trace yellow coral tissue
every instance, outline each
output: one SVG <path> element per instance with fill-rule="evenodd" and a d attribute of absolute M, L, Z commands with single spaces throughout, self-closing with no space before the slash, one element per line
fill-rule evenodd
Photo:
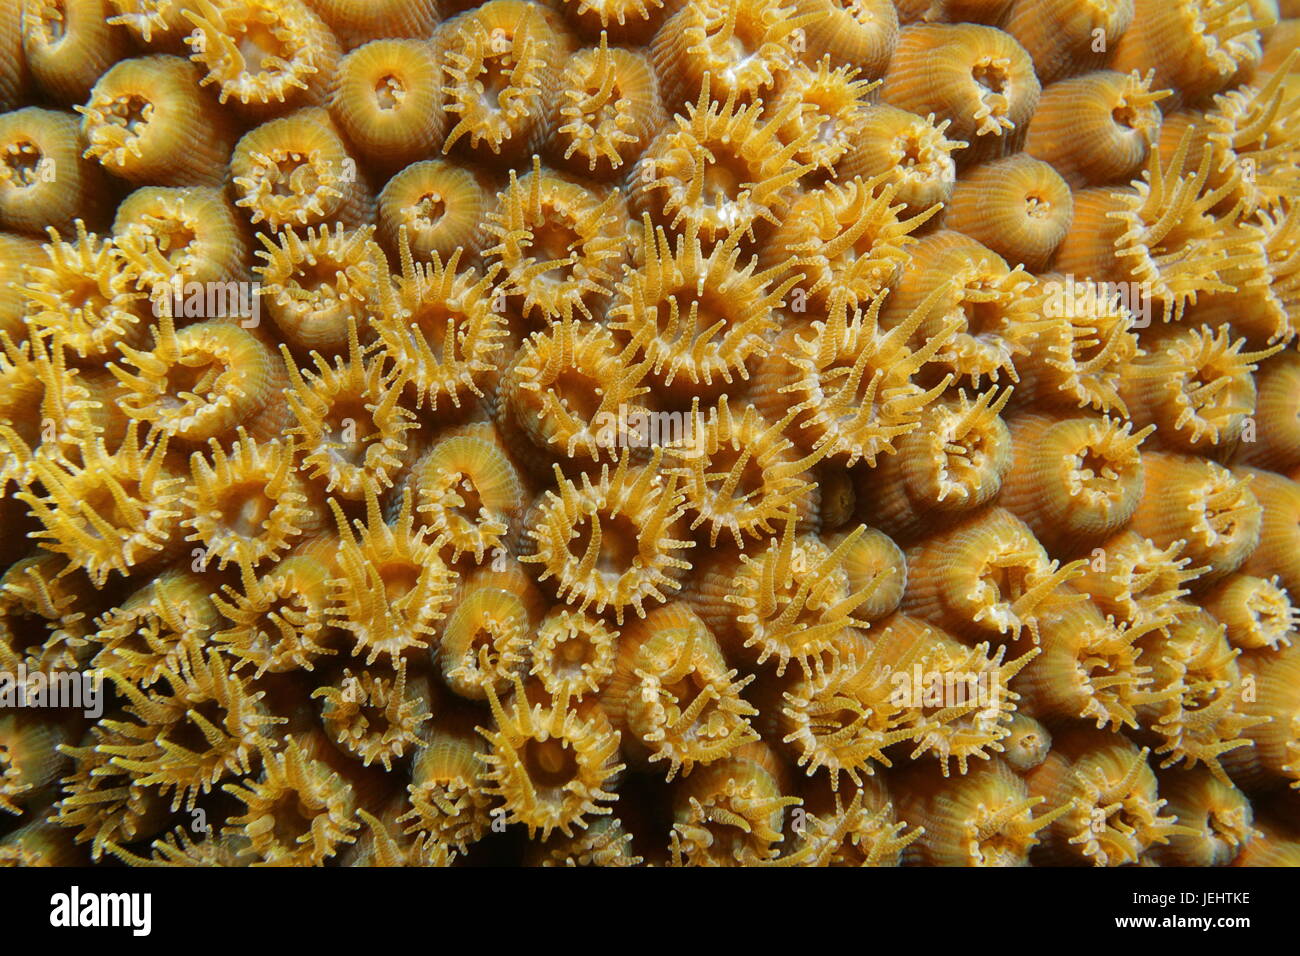
<path fill-rule="evenodd" d="M 0 866 L 1300 866 L 1300 53 L 1300 1 L 1271 0 L 0 0 Z"/>

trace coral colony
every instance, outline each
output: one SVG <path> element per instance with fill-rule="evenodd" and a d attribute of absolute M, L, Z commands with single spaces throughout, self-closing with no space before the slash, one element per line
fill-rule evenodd
<path fill-rule="evenodd" d="M 1298 0 L 219 0 L 7 0 L 0 15 L 0 862 L 16 864 L 317 865 L 1300 865 L 1300 53 Z M 64 921 L 122 920 L 73 886 Z"/>

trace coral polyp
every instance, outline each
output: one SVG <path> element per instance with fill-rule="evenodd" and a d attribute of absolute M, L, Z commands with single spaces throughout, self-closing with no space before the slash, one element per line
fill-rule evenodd
<path fill-rule="evenodd" d="M 799 286 L 803 294 L 821 304 L 829 301 L 835 288 L 845 288 L 850 305 L 863 306 L 897 283 L 908 257 L 908 247 L 916 240 L 911 234 L 922 227 L 939 208 L 937 204 L 919 215 L 907 216 L 895 202 L 899 188 L 884 174 L 864 181 L 858 177 L 842 184 L 829 183 L 797 200 L 785 220 L 768 239 L 763 252 L 764 259 L 774 265 L 789 262 L 806 275 L 805 285 Z"/>
<path fill-rule="evenodd" d="M 881 582 L 873 579 L 853 590 L 841 561 L 862 529 L 840 541 L 833 550 L 815 535 L 795 535 L 795 511 L 788 511 L 780 537 L 770 537 L 758 552 L 734 557 L 723 551 L 713 565 L 702 568 L 695 600 L 706 622 L 716 623 L 723 646 L 738 656 L 759 665 L 771 660 L 779 677 L 793 661 L 806 673 L 816 673 L 826 654 L 833 653 L 837 643 L 869 624 L 852 615 Z"/>
<path fill-rule="evenodd" d="M 391 524 L 385 522 L 379 508 L 378 490 L 372 481 L 365 489 L 365 520 L 348 521 L 336 499 L 330 499 L 340 538 L 335 558 L 340 573 L 332 581 L 332 605 L 329 610 L 332 623 L 351 634 L 354 656 L 363 657 L 368 666 L 383 657 L 395 663 L 399 658 L 417 653 L 431 643 L 436 623 L 445 618 L 456 574 L 439 558 L 423 527 L 415 527 L 409 490 L 404 491 L 399 514 Z"/>
<path fill-rule="evenodd" d="M 600 618 L 567 610 L 553 610 L 540 622 L 532 653 L 532 665 L 528 675 L 535 677 L 544 690 L 553 695 L 566 695 L 576 699 L 599 692 L 615 671 L 620 636 Z"/>
<path fill-rule="evenodd" d="M 144 691 L 110 668 L 106 673 L 126 699 L 127 720 L 106 722 L 108 727 L 120 736 L 121 742 L 101 745 L 101 749 L 112 756 L 112 765 L 126 771 L 139 786 L 156 786 L 162 795 L 172 794 L 172 808 L 193 809 L 200 794 L 206 794 L 223 779 L 248 773 L 270 727 L 288 720 L 268 713 L 259 703 L 264 693 L 251 691 L 242 678 L 229 673 L 224 657 L 191 644 L 184 646 L 174 666 L 162 668 L 160 682 Z"/>
<path fill-rule="evenodd" d="M 439 442 L 412 467 L 409 478 L 415 491 L 417 512 L 425 525 L 450 548 L 452 562 L 465 554 L 472 555 L 475 562 L 482 563 L 487 556 L 502 552 L 509 533 L 518 525 L 524 506 L 524 486 L 504 450 L 479 430 L 451 436 Z"/>
<path fill-rule="evenodd" d="M 752 677 L 741 678 L 735 669 L 728 669 L 726 659 L 709 627 L 683 603 L 669 603 L 623 630 L 609 679 L 599 699 L 602 708 L 623 735 L 625 747 L 632 761 L 658 770 L 661 763 L 670 781 L 679 773 L 689 775 L 696 766 L 724 759 L 744 744 L 759 739 L 749 720 L 758 712 L 742 695 Z"/>
<path fill-rule="evenodd" d="M 1073 585 L 1088 594 L 1104 613 L 1132 626 L 1144 626 L 1163 621 L 1169 605 L 1190 594 L 1188 585 L 1205 572 L 1205 566 L 1192 567 L 1193 557 L 1182 555 L 1185 542 L 1181 539 L 1163 547 L 1133 530 L 1128 530 L 1112 538 L 1091 552 L 1091 557 Z"/>
<path fill-rule="evenodd" d="M 1267 20 L 1247 3 L 1237 3 L 1230 0 L 1180 0 L 1166 5 L 1150 0 L 1133 0 L 1134 16 L 1132 26 L 1120 36 L 1114 52 L 1114 63 L 1119 70 L 1155 68 L 1158 84 L 1177 88 L 1181 96 L 1189 100 L 1195 100 L 1224 89 L 1240 74 L 1249 71 L 1261 58 L 1259 27 L 1267 25 Z"/>
<path fill-rule="evenodd" d="M 1212 211 L 1232 189 L 1231 181 L 1217 188 L 1206 187 L 1214 156 L 1207 150 L 1191 152 L 1191 136 L 1185 136 L 1167 160 L 1153 148 L 1141 177 L 1122 189 L 1095 187 L 1078 191 L 1074 197 L 1074 221 L 1058 251 L 1056 269 L 1098 279 L 1144 283 L 1147 295 L 1159 307 L 1164 321 L 1177 321 L 1201 293 L 1235 291 L 1221 274 L 1244 258 L 1251 237 L 1248 230 L 1227 228 Z"/>
<path fill-rule="evenodd" d="M 616 762 L 620 737 L 598 708 L 578 706 L 562 695 L 544 703 L 530 704 L 524 685 L 516 680 L 514 695 L 503 705 L 494 692 L 490 695 L 495 728 L 482 730 L 489 747 L 483 756 L 486 792 L 502 799 L 508 821 L 521 823 L 544 839 L 556 830 L 567 836 L 590 825 L 588 820 L 611 812 L 606 803 L 616 796 L 606 788 L 624 767 Z"/>
<path fill-rule="evenodd" d="M 1076 600 L 1059 608 L 1044 628 L 1041 656 L 1029 664 L 1020 686 L 1024 693 L 1024 711 L 1048 721 L 1071 718 L 1093 723 L 1099 728 L 1138 727 L 1138 707 L 1162 697 L 1151 690 L 1154 679 L 1139 641 L 1169 623 L 1168 617 L 1136 626 L 1116 622 L 1113 617 L 1103 615 L 1094 603 Z"/>
<path fill-rule="evenodd" d="M 871 105 L 863 114 L 859 133 L 853 146 L 841 160 L 839 168 L 842 175 L 868 178 L 883 175 L 897 187 L 897 197 L 912 214 L 923 212 L 938 202 L 945 202 L 951 196 L 957 180 L 956 159 L 968 144 L 963 140 L 946 135 L 953 122 L 949 119 L 936 119 L 934 112 L 921 115 L 887 105 Z"/>
<path fill-rule="evenodd" d="M 995 156 L 1008 149 L 1008 141 L 1020 138 L 1037 106 L 1041 87 L 1028 54 L 1010 35 L 990 26 L 964 24 L 916 24 L 903 29 L 881 89 L 883 102 L 922 115 L 930 112 L 952 123 L 952 134 L 971 145 L 963 158 Z"/>
<path fill-rule="evenodd" d="M 1146 717 L 1160 742 L 1153 752 L 1162 757 L 1161 768 L 1179 765 L 1191 768 L 1203 763 L 1220 782 L 1229 782 L 1221 760 L 1235 751 L 1251 747 L 1245 732 L 1266 722 L 1260 715 L 1249 713 L 1246 698 L 1253 695 L 1241 693 L 1241 677 L 1237 658 L 1241 652 L 1230 647 L 1221 624 L 1203 611 L 1194 608 L 1176 611 L 1168 626 L 1144 638 L 1145 652 L 1152 662 L 1151 702 Z"/>
<path fill-rule="evenodd" d="M 236 428 L 247 426 L 260 435 L 259 421 L 275 410 L 268 408 L 286 381 L 271 349 L 252 332 L 221 318 L 177 329 L 169 313 L 162 315 L 153 333 L 153 348 L 148 351 L 118 344 L 124 363 L 108 367 L 120 384 L 115 397 L 125 417 L 148 426 L 151 433 L 191 442 L 231 438 Z"/>
<path fill-rule="evenodd" d="M 47 342 L 39 338 L 28 339 L 19 347 L 4 333 L 0 335 L 0 451 L 0 489 L 12 483 L 22 485 L 33 480 L 33 468 L 37 458 L 77 458 L 84 443 L 100 436 L 112 441 L 120 437 L 124 427 L 108 415 L 110 384 L 97 373 L 83 376 L 80 370 L 70 369 L 61 334 L 56 334 Z M 39 409 L 39 420 L 27 414 L 33 408 Z"/>
<path fill-rule="evenodd" d="M 771 349 L 767 334 L 779 327 L 778 310 L 784 303 L 784 297 L 798 282 L 801 274 L 790 275 L 784 264 L 756 272 L 756 258 L 740 266 L 742 232 L 737 231 L 714 243 L 707 253 L 697 225 L 692 219 L 673 247 L 663 227 L 652 228 L 648 213 L 642 227 L 643 264 L 626 272 L 609 311 L 610 327 L 624 334 L 649 363 L 650 371 L 669 395 L 719 393 L 728 385 L 750 377 L 752 364 Z"/>
<path fill-rule="evenodd" d="M 140 688 L 150 687 L 177 666 L 189 651 L 203 646 L 212 635 L 219 619 L 216 608 L 206 591 L 203 580 L 190 571 L 164 573 L 130 595 L 117 607 L 95 620 L 93 632 L 88 635 L 89 645 L 94 649 L 93 666 L 106 668 Z"/>
<path fill-rule="evenodd" d="M 747 101 L 762 99 L 795 62 L 803 35 L 802 28 L 821 19 L 819 13 L 802 13 L 795 4 L 787 4 L 774 0 L 705 0 L 683 5 L 661 27 L 648 47 L 663 86 L 667 104 L 675 105 L 692 96 L 706 76 L 712 76 L 721 95 Z"/>
<path fill-rule="evenodd" d="M 372 201 L 361 169 L 325 110 L 318 108 L 306 108 L 257 126 L 240 138 L 231 157 L 229 172 L 237 206 L 247 210 L 253 225 L 263 222 L 273 231 L 288 226 L 304 226 L 341 220 L 353 226 L 371 218 Z"/>
<path fill-rule="evenodd" d="M 195 283 L 235 283 L 246 267 L 249 250 L 243 226 L 230 202 L 217 187 L 144 187 L 134 192 L 119 205 L 113 226 L 114 244 L 136 274 L 136 286 L 149 291 L 152 302 L 169 293 L 173 294 L 172 315 L 185 314 L 186 309 L 174 299 L 184 299 L 187 288 L 192 297 Z M 228 292 L 238 286 L 228 285 L 222 290 Z"/>
<path fill-rule="evenodd" d="M 284 345 L 284 360 L 291 384 L 283 393 L 293 411 L 294 425 L 285 431 L 294 438 L 310 478 L 325 485 L 325 491 L 350 500 L 361 499 L 370 481 L 387 488 L 402 465 L 408 448 L 406 433 L 415 427 L 414 416 L 399 403 L 404 383 L 400 374 L 393 380 L 382 352 L 366 359 L 359 342 L 355 321 L 349 320 L 347 332 L 347 360 L 337 356 L 332 366 L 318 353 L 312 352 L 315 369 L 300 368 Z"/>
<path fill-rule="evenodd" d="M 1240 441 L 1247 419 L 1255 411 L 1256 391 L 1252 375 L 1261 360 L 1273 354 L 1276 350 L 1244 351 L 1245 339 L 1231 340 L 1230 327 L 1221 326 L 1216 330 L 1183 326 L 1165 330 L 1166 334 L 1147 335 L 1143 340 L 1145 355 L 1135 359 L 1123 392 L 1137 422 L 1155 424 L 1163 445 L 1187 451 L 1202 450 L 1210 454 Z"/>
<path fill-rule="evenodd" d="M 254 268 L 261 286 L 258 292 L 263 298 L 271 317 L 288 343 L 302 349 L 324 349 L 335 353 L 349 346 L 350 320 L 360 324 L 368 322 L 369 316 L 379 311 L 378 303 L 389 281 L 383 254 L 373 239 L 373 226 L 347 231 L 339 221 L 333 233 L 326 227 L 308 227 L 302 234 L 289 228 L 274 236 L 259 234 L 264 248 L 256 252 L 264 263 Z"/>
<path fill-rule="evenodd" d="M 440 25 L 433 40 L 444 75 L 444 105 L 450 124 L 441 150 L 445 155 L 454 145 L 482 159 L 519 158 L 537 150 L 545 140 L 556 97 L 556 73 L 573 44 L 551 9 L 521 0 L 491 0 Z"/>
<path fill-rule="evenodd" d="M 906 674 L 913 660 L 919 660 L 919 647 L 901 649 L 883 639 L 868 652 L 851 638 L 835 643 L 831 663 L 820 673 L 795 678 L 781 693 L 782 700 L 776 704 L 780 740 L 808 776 L 828 779 L 832 790 L 865 785 L 879 767 L 893 766 L 886 751 L 896 744 L 917 739 L 927 728 L 918 702 L 898 699 L 894 674 Z"/>
<path fill-rule="evenodd" d="M 1237 788 L 1215 778 L 1207 772 L 1202 771 L 1166 778 L 1167 807 L 1182 825 L 1197 828 L 1196 834 L 1179 833 L 1172 836 L 1168 845 L 1156 848 L 1155 855 L 1160 859 L 1183 865 L 1224 865 L 1236 858 L 1258 833 L 1253 827 L 1253 811 L 1248 798 Z"/>
<path fill-rule="evenodd" d="M 318 530 L 324 522 L 310 509 L 306 484 L 295 468 L 296 450 L 293 444 L 275 440 L 259 443 L 241 428 L 229 452 L 214 440 L 208 453 L 194 452 L 190 460 L 191 481 L 187 484 L 184 502 L 188 516 L 183 523 L 192 531 L 185 540 L 198 542 L 204 550 L 203 565 L 214 558 L 220 568 L 232 562 L 274 560 L 304 533 Z"/>
<path fill-rule="evenodd" d="M 1065 813 L 1052 823 L 1045 834 L 1044 853 L 1049 860 L 1101 866 L 1135 863 L 1146 850 L 1168 843 L 1174 834 L 1181 832 L 1174 816 L 1164 810 L 1167 801 L 1159 796 L 1156 776 L 1146 761 L 1147 753 L 1120 736 L 1083 728 L 1055 741 L 1047 760 L 1028 774 L 1029 791 L 1066 808 Z"/>
<path fill-rule="evenodd" d="M 83 157 L 87 144 L 76 116 L 62 111 L 30 107 L 0 115 L 0 147 L 3 157 L 0 167 L 0 222 L 6 230 L 39 235 L 52 226 L 65 234 L 72 232 L 77 218 L 98 226 L 103 213 L 103 197 L 98 195 L 106 183 L 99 166 Z"/>
<path fill-rule="evenodd" d="M 550 149 L 558 161 L 571 171 L 602 180 L 613 179 L 632 157 L 643 151 L 665 119 L 658 91 L 658 81 L 648 59 L 639 52 L 608 45 L 606 35 L 602 30 L 600 46 L 579 51 L 565 66 L 563 100 L 558 105 L 558 118 L 553 122 Z"/>
<path fill-rule="evenodd" d="M 361 759 L 363 767 L 377 762 L 386 770 L 421 743 L 420 730 L 429 717 L 429 686 L 426 677 L 408 678 L 406 662 L 400 658 L 395 668 L 370 667 L 355 673 L 346 667 L 336 681 L 322 685 L 311 696 L 320 700 L 322 724 L 335 742 L 343 749 Z"/>
<path fill-rule="evenodd" d="M 99 162 L 110 173 L 130 181 L 172 186 L 220 186 L 233 144 L 231 125 L 199 90 L 200 70 L 180 57 L 164 56 L 123 60 L 103 76 L 95 86 L 86 105 L 77 107 L 83 116 L 82 129 L 88 145 L 84 155 Z"/>
<path fill-rule="evenodd" d="M 1078 282 L 1054 273 L 1040 276 L 1035 294 L 1041 294 L 1044 314 L 1057 320 L 1030 339 L 1029 354 L 1016 364 L 1021 377 L 1016 394 L 1045 405 L 1078 408 L 1091 407 L 1097 411 L 1129 416 L 1123 393 L 1123 376 L 1143 352 L 1136 327 L 1139 320 L 1118 291 L 1097 282 Z"/>
<path fill-rule="evenodd" d="M 982 511 L 947 530 L 919 541 L 908 552 L 909 582 L 902 609 L 962 635 L 1007 642 L 1026 637 L 1039 644 L 1043 619 L 1060 614 L 1061 588 L 1083 572 L 1083 560 L 1063 564 L 1048 557 L 1047 551 L 1024 522 L 1004 508 L 996 507 Z"/>
<path fill-rule="evenodd" d="M 879 457 L 895 453 L 894 441 L 918 429 L 923 409 L 943 392 L 952 379 L 948 377 L 929 389 L 916 381 L 954 337 L 956 326 L 948 323 L 930 335 L 925 345 L 912 349 L 908 344 L 929 317 L 932 299 L 915 309 L 905 320 L 891 328 L 883 327 L 881 312 L 887 297 L 877 295 L 865 310 L 850 308 L 846 291 L 837 287 L 823 317 L 813 320 L 806 338 L 797 325 L 784 333 L 779 353 L 763 361 L 755 381 L 757 406 L 773 418 L 786 406 L 800 413 L 791 432 L 805 449 L 821 450 L 851 466 L 861 460 L 874 467 Z"/>
<path fill-rule="evenodd" d="M 1042 831 L 1061 817 L 1071 804 L 1054 803 L 1042 795 L 1032 795 L 1025 783 L 1001 762 L 995 762 L 961 778 L 949 787 L 943 787 L 932 773 L 927 778 L 918 773 L 913 778 L 913 791 L 903 811 L 919 820 L 924 832 L 910 850 L 926 865 L 1002 866 L 1028 865 L 1030 851 L 1043 842 Z"/>
<path fill-rule="evenodd" d="M 319 865 L 355 841 L 360 825 L 355 818 L 356 795 L 352 786 L 311 753 L 310 745 L 289 737 L 282 752 L 265 754 L 262 773 L 240 784 L 226 784 L 224 788 L 244 805 L 244 812 L 229 817 L 227 832 L 248 842 L 240 853 L 268 865 Z"/>
<path fill-rule="evenodd" d="M 390 179 L 377 198 L 378 238 L 386 252 L 395 258 L 399 255 L 400 235 L 405 226 L 413 260 L 423 266 L 436 254 L 441 262 L 449 263 L 459 247 L 462 258 L 468 259 L 484 245 L 483 218 L 493 199 L 487 187 L 490 178 L 478 171 L 435 158 L 408 165 Z"/>
<path fill-rule="evenodd" d="M 534 156 L 534 171 L 519 179 L 512 171 L 509 187 L 501 194 L 497 208 L 487 215 L 487 229 L 495 243 L 483 251 L 486 259 L 501 264 L 501 291 L 508 295 L 523 295 L 520 313 L 526 318 L 535 315 L 548 322 L 574 318 L 577 313 L 590 320 L 593 308 L 611 293 L 612 282 L 624 259 L 623 240 L 628 226 L 627 215 L 617 193 L 594 190 L 581 183 L 541 170 L 540 161 Z"/>
<path fill-rule="evenodd" d="M 788 123 L 799 118 L 804 110 L 798 100 L 783 104 L 778 113 L 767 117 L 757 105 L 737 105 L 733 94 L 719 102 L 706 78 L 696 99 L 674 116 L 675 129 L 672 125 L 655 137 L 630 175 L 635 208 L 653 213 L 664 226 L 674 229 L 689 222 L 704 240 L 716 240 L 738 231 L 752 237 L 756 228 L 763 229 L 775 225 L 794 197 L 794 184 L 814 167 L 796 158 L 812 142 L 810 132 L 782 136 Z"/>
<path fill-rule="evenodd" d="M 997 383 L 1018 380 L 1017 359 L 1029 353 L 1029 340 L 1049 324 L 1038 316 L 1029 290 L 1033 281 L 1021 265 L 1013 266 L 978 241 L 947 229 L 932 233 L 914 246 L 895 291 L 886 301 L 883 318 L 886 329 L 910 327 L 909 337 L 917 351 L 931 354 L 937 368 L 949 370 L 957 382 L 967 381 L 977 389 L 985 379 Z"/>
<path fill-rule="evenodd" d="M 486 768 L 480 759 L 487 747 L 487 742 L 464 716 L 454 714 L 440 714 L 436 726 L 430 729 L 412 761 L 411 781 L 408 787 L 411 809 L 402 819 L 408 834 L 427 834 L 439 843 L 464 850 L 488 832 L 494 817 L 490 811 L 495 800 L 483 788 L 483 773 Z"/>
<path fill-rule="evenodd" d="M 1143 495 L 1143 475 L 1140 445 L 1156 429 L 1152 425 L 1136 433 L 1112 419 L 1026 413 L 1014 416 L 1009 424 L 1015 460 L 1003 485 L 1001 504 L 1027 523 L 1038 539 L 1056 552 L 1065 546 L 1076 549 L 1109 536 L 1127 524 Z"/>
<path fill-rule="evenodd" d="M 700 770 L 679 784 L 674 804 L 671 843 L 673 865 L 685 866 L 737 866 L 756 865 L 775 860 L 785 838 L 782 832 L 787 808 L 799 806 L 800 798 L 785 795 L 775 754 L 761 742 L 745 746 L 735 755 Z"/>
<path fill-rule="evenodd" d="M 456 606 L 441 627 L 438 645 L 439 666 L 446 686 L 460 697 L 482 701 L 487 700 L 490 690 L 502 695 L 510 689 L 512 679 L 526 672 L 528 664 L 529 637 L 537 627 L 542 601 L 533 583 L 521 569 L 515 567 L 500 571 L 481 570 L 469 576 L 458 589 Z"/>
<path fill-rule="evenodd" d="M 129 771 L 112 765 L 112 756 L 106 749 L 128 739 L 98 723 L 85 736 L 78 746 L 65 745 L 60 751 L 74 760 L 71 770 L 62 780 L 62 797 L 54 806 L 50 819 L 64 827 L 73 829 L 75 843 L 91 843 L 91 859 L 98 861 L 106 847 L 114 841 L 129 843 L 153 837 L 164 828 L 167 818 L 167 803 L 156 790 L 143 787 L 134 781 Z"/>
<path fill-rule="evenodd" d="M 1252 488 L 1249 475 L 1237 476 L 1216 463 L 1175 453 L 1152 452 L 1144 456 L 1145 489 L 1130 528 L 1164 548 L 1182 540 L 1184 556 L 1191 558 L 1193 564 L 1208 568 L 1199 583 L 1204 584 L 1239 568 L 1259 544 L 1262 510 Z"/>
<path fill-rule="evenodd" d="M 877 867 L 901 865 L 901 854 L 921 836 L 921 830 L 898 820 L 895 806 L 884 784 L 870 780 L 849 793 L 828 793 L 828 787 L 812 788 L 804 798 L 809 820 L 804 839 L 813 852 L 809 861 L 811 865 Z"/>
<path fill-rule="evenodd" d="M 1171 92 L 1152 87 L 1153 75 L 1100 70 L 1052 84 L 1044 90 L 1025 144 L 1027 154 L 1049 163 L 1072 187 L 1098 186 L 1131 177 L 1142 168 L 1151 149 L 1155 146 L 1162 119 L 1158 103 Z"/>
<path fill-rule="evenodd" d="M 1269 579 L 1239 573 L 1229 576 L 1203 597 L 1201 604 L 1211 615 L 1225 626 L 1228 639 L 1233 646 L 1247 650 L 1262 648 L 1277 650 L 1291 645 L 1300 626 L 1300 612 L 1276 575 Z"/>
<path fill-rule="evenodd" d="M 125 54 L 130 45 L 125 34 L 112 28 L 108 21 L 105 0 L 62 0 L 55 2 L 40 0 L 22 0 L 14 5 L 21 8 L 22 57 L 26 67 L 44 90 L 60 102 L 67 103 L 83 100 L 97 78 Z"/>
<path fill-rule="evenodd" d="M 496 309 L 504 300 L 494 292 L 495 269 L 481 275 L 474 267 L 462 268 L 463 246 L 457 246 L 445 264 L 435 250 L 429 263 L 415 261 L 415 240 L 409 240 L 405 225 L 400 228 L 401 271 L 390 294 L 380 299 L 378 313 L 370 317 L 370 325 L 395 368 L 402 368 L 408 389 L 414 393 L 416 411 L 427 403 L 432 412 L 450 405 L 457 410 L 475 399 L 484 400 L 496 382 L 507 335 L 505 317 Z"/>
<path fill-rule="evenodd" d="M 326 613 L 330 603 L 330 571 L 323 563 L 307 555 L 297 554 L 283 559 L 260 575 L 252 562 L 245 560 L 239 564 L 241 585 L 238 589 L 224 584 L 225 597 L 212 594 L 212 600 L 224 620 L 212 637 L 234 661 L 234 670 L 251 667 L 256 678 L 267 672 L 278 673 L 314 669 L 316 659 L 339 653 L 330 644 L 331 630 Z"/>
<path fill-rule="evenodd" d="M 341 51 L 337 37 L 303 0 L 240 0 L 232 3 L 197 0 L 185 12 L 191 57 L 204 71 L 202 83 L 213 88 L 223 105 L 228 102 L 253 115 L 281 112 L 288 105 L 321 105 L 333 81 Z"/>
<path fill-rule="evenodd" d="M 628 613 L 645 616 L 647 601 L 662 602 L 679 589 L 683 573 L 692 567 L 683 555 L 695 543 L 684 538 L 683 497 L 676 478 L 661 479 L 653 467 L 630 467 L 630 456 L 625 451 L 612 473 L 606 463 L 595 482 L 584 472 L 580 485 L 562 475 L 557 466 L 557 489 L 536 500 L 523 521 L 527 539 L 520 560 L 538 567 L 538 579 L 553 589 L 559 599 L 582 610 L 612 611 L 620 624 Z"/>
<path fill-rule="evenodd" d="M 64 342 L 80 359 L 96 361 L 112 357 L 119 343 L 132 344 L 141 340 L 147 307 L 142 301 L 146 296 L 136 290 L 133 271 L 111 239 L 103 239 L 88 231 L 84 223 L 77 219 L 75 239 L 65 241 L 51 226 L 50 241 L 43 247 L 48 261 L 27 269 L 22 291 L 28 303 L 26 322 L 36 336 L 60 333 Z"/>
<path fill-rule="evenodd" d="M 724 394 L 706 418 L 697 403 L 693 405 L 684 440 L 666 448 L 667 473 L 681 475 L 688 509 L 694 516 L 690 528 L 708 527 L 710 548 L 728 531 L 738 547 L 745 547 L 745 537 L 758 538 L 770 533 L 791 504 L 809 521 L 815 509 L 816 495 L 809 469 L 822 457 L 818 451 L 805 456 L 783 435 L 791 416 L 779 422 L 769 422 L 748 405 L 742 413 L 733 412 Z"/>
<path fill-rule="evenodd" d="M 989 389 L 972 400 L 963 390 L 922 410 L 919 426 L 898 439 L 898 453 L 881 459 L 873 471 L 858 482 L 862 510 L 880 529 L 905 541 L 914 538 L 928 525 L 975 510 L 995 498 L 1012 466 L 1014 455 L 1011 435 L 1001 415 L 1013 393 L 1009 387 L 1001 390 Z"/>
<path fill-rule="evenodd" d="M 92 607 L 88 578 L 84 575 L 60 574 L 61 562 L 55 554 L 42 554 L 16 562 L 0 579 L 0 667 L 13 674 L 26 664 L 31 680 L 38 673 L 75 669 L 88 659 L 91 651 L 87 637 L 93 628 L 88 609 Z"/>
<path fill-rule="evenodd" d="M 34 463 L 33 476 L 39 484 L 19 494 L 41 526 L 34 535 L 48 551 L 64 556 L 71 567 L 82 567 L 97 584 L 103 584 L 113 572 L 125 575 L 138 565 L 149 564 L 179 549 L 186 482 L 179 471 L 167 459 L 167 438 L 150 441 L 141 440 L 139 427 L 128 425 L 125 436 L 113 447 L 99 437 L 85 452 L 83 462 L 75 464 L 63 458 L 40 458 Z"/>
<path fill-rule="evenodd" d="M 1043 270 L 1068 231 L 1073 215 L 1072 197 L 1067 182 L 1049 165 L 1020 152 L 1010 157 L 989 162 L 973 168 L 958 186 L 946 208 L 945 226 L 976 239 L 1011 262 L 1039 271 Z"/>
<path fill-rule="evenodd" d="M 615 427 L 644 412 L 640 399 L 649 389 L 641 383 L 647 368 L 632 355 L 633 347 L 621 345 L 607 326 L 566 318 L 544 331 L 533 333 L 515 352 L 512 362 L 504 369 L 499 389 L 498 430 L 517 455 L 529 455 L 535 449 L 571 460 L 598 462 L 618 459 L 619 436 Z"/>
<path fill-rule="evenodd" d="M 438 109 L 442 94 L 437 64 L 422 55 L 425 46 L 416 40 L 392 39 L 367 43 L 340 61 L 338 81 L 331 95 L 330 108 L 332 117 L 362 155 L 378 166 L 404 166 L 427 155 L 441 138 L 443 113 Z"/>

